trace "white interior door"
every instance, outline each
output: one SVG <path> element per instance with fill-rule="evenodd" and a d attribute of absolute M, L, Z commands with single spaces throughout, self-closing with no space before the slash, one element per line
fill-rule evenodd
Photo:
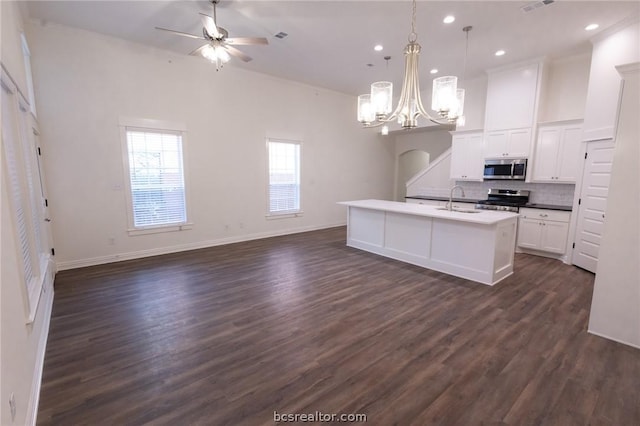
<path fill-rule="evenodd" d="M 607 140 L 587 143 L 587 157 L 585 161 L 580 198 L 581 202 L 578 209 L 578 218 L 572 263 L 575 265 L 595 273 L 597 268 L 598 256 L 601 238 L 603 231 L 611 170 L 613 160 L 614 144 L 612 140 Z"/>

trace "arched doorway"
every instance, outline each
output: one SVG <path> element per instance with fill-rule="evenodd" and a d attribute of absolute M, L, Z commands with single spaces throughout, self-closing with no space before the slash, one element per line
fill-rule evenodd
<path fill-rule="evenodd" d="M 398 158 L 398 166 L 396 200 L 399 201 L 405 201 L 406 191 L 406 182 L 410 180 L 413 176 L 425 168 L 429 165 L 430 157 L 430 153 L 420 150 L 415 149 L 401 153 Z"/>

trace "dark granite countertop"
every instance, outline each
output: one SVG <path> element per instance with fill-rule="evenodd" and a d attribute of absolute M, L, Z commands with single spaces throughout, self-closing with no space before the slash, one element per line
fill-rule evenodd
<path fill-rule="evenodd" d="M 568 211 L 572 211 L 572 206 L 558 205 L 545 204 L 529 203 L 522 207 L 541 209 L 549 210 Z M 404 198 L 411 199 L 417 199 L 439 201 L 449 201 L 449 197 L 435 196 L 407 196 Z M 454 202 L 476 203 L 481 200 L 474 199 L 468 198 L 453 198 Z"/>
<path fill-rule="evenodd" d="M 551 210 L 568 211 L 572 211 L 572 206 L 565 206 L 557 205 L 543 204 L 529 203 L 524 206 L 524 207 L 529 208 L 542 209 Z"/>
<path fill-rule="evenodd" d="M 449 197 L 435 196 L 407 196 L 404 198 L 415 199 L 429 200 L 438 201 L 449 201 Z M 479 200 L 475 199 L 465 198 L 453 198 L 454 203 L 455 202 L 460 202 L 471 203 L 476 204 Z"/>

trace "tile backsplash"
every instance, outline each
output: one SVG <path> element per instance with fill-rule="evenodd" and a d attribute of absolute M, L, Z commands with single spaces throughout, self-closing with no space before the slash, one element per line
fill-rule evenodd
<path fill-rule="evenodd" d="M 489 188 L 508 189 L 522 189 L 530 191 L 530 203 L 547 204 L 567 206 L 572 206 L 575 188 L 574 184 L 533 183 L 529 183 L 513 181 L 491 181 L 477 182 L 457 181 L 456 184 L 462 186 L 465 192 L 466 198 L 475 199 L 486 199 Z M 418 195 L 448 197 L 450 192 L 450 188 L 418 188 Z M 455 192 L 454 197 L 459 198 L 461 193 Z"/>

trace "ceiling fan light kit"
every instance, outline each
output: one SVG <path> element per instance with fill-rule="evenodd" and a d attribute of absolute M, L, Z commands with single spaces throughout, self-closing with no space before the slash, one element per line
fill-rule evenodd
<path fill-rule="evenodd" d="M 210 0 L 213 6 L 213 17 L 200 13 L 203 27 L 201 36 L 191 34 L 159 27 L 155 27 L 156 29 L 169 32 L 185 37 L 199 39 L 207 41 L 207 43 L 192 51 L 189 55 L 201 56 L 208 60 L 216 65 L 216 70 L 219 70 L 225 63 L 229 62 L 232 56 L 237 58 L 245 62 L 250 62 L 252 58 L 231 45 L 268 45 L 268 39 L 261 37 L 243 37 L 229 38 L 227 30 L 217 25 L 216 6 L 221 0 Z"/>
<path fill-rule="evenodd" d="M 454 76 L 446 76 L 433 79 L 432 104 L 432 110 L 437 112 L 437 118 L 427 112 L 422 103 L 419 85 L 418 62 L 421 47 L 417 42 L 417 35 L 415 31 L 416 9 L 416 0 L 412 1 L 412 12 L 411 31 L 408 37 L 409 42 L 404 50 L 405 60 L 405 68 L 402 88 L 397 107 L 392 111 L 393 86 L 391 82 L 384 81 L 372 83 L 370 94 L 359 95 L 358 100 L 357 119 L 365 127 L 377 127 L 396 120 L 405 129 L 417 128 L 417 119 L 421 116 L 437 124 L 463 124 L 458 121 L 463 115 L 464 97 L 464 90 L 457 87 L 458 79 Z M 468 32 L 472 27 L 465 27 L 468 41 Z M 466 51 L 465 53 L 465 68 L 466 66 Z"/>

